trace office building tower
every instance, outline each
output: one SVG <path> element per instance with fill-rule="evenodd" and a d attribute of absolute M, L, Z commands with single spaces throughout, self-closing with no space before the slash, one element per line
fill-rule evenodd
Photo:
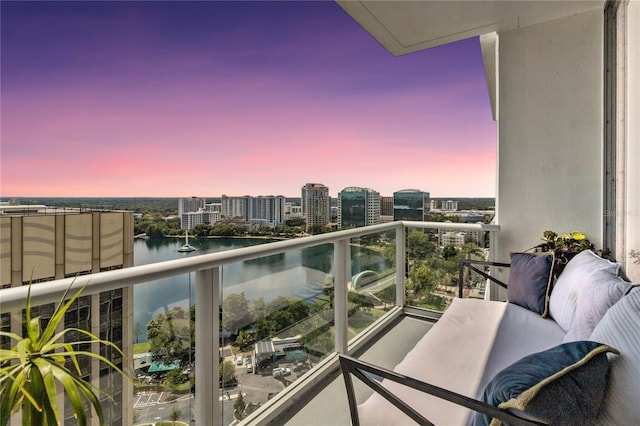
<path fill-rule="evenodd" d="M 380 199 L 380 212 L 381 216 L 391 216 L 393 219 L 393 214 L 394 198 L 393 196 L 381 196 Z"/>
<path fill-rule="evenodd" d="M 331 207 L 331 200 L 329 194 L 329 188 L 322 184 L 316 183 L 306 183 L 301 190 L 301 197 L 302 211 L 306 218 L 307 231 L 316 224 L 325 227 L 330 223 Z"/>
<path fill-rule="evenodd" d="M 339 226 L 343 229 L 373 225 L 379 223 L 380 209 L 380 196 L 378 192 L 370 188 L 352 187 L 344 188 L 339 194 L 338 201 L 338 212 L 340 221 Z"/>
<path fill-rule="evenodd" d="M 133 266 L 133 213 L 120 211 L 83 211 L 79 209 L 59 211 L 49 208 L 35 211 L 31 208 L 26 210 L 14 205 L 14 209 L 0 209 L 0 284 L 2 288 L 15 287 L 31 284 L 35 286 L 45 286 L 49 281 Z M 133 357 L 132 340 L 133 290 L 131 286 L 92 295 L 80 296 L 65 315 L 63 327 L 84 329 L 117 345 L 129 360 Z M 99 394 L 100 402 L 104 412 L 106 424 L 113 425 L 129 424 L 133 417 L 130 399 L 133 392 L 132 384 L 108 366 L 85 356 L 78 357 L 82 377 L 104 392 Z M 23 335 L 22 316 L 14 313 L 2 312 L 2 329 Z M 129 365 L 117 351 L 107 346 L 101 348 L 101 354 L 127 373 L 131 373 Z M 46 304 L 32 307 L 32 316 L 39 316 L 45 321 L 51 318 L 55 304 Z M 65 399 L 59 403 L 64 404 L 62 419 L 64 424 L 76 424 L 69 401 Z M 81 333 L 73 332 L 66 335 L 67 342 L 83 339 Z M 79 350 L 92 350 L 89 343 L 86 347 Z M 5 340 L 2 345 L 10 344 Z"/>
<path fill-rule="evenodd" d="M 394 221 L 402 220 L 413 221 L 423 221 L 430 202 L 430 197 L 429 193 L 414 189 L 408 189 L 399 191 L 393 193 L 393 211 Z"/>

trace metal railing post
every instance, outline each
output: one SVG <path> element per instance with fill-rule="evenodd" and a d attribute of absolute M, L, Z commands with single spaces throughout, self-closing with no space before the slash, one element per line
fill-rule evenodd
<path fill-rule="evenodd" d="M 196 365 L 195 369 L 196 381 L 195 404 L 197 425 L 216 424 L 222 422 L 222 414 L 220 409 L 219 398 L 220 394 L 219 387 L 219 324 L 220 281 L 219 267 L 196 271 L 196 278 L 195 337 L 196 341 L 195 354 Z"/>
<path fill-rule="evenodd" d="M 347 349 L 348 335 L 347 331 L 348 327 L 347 308 L 347 288 L 350 272 L 350 257 L 348 239 L 345 239 L 334 242 L 334 263 L 335 267 L 334 286 L 334 310 L 335 332 L 335 351 L 340 354 L 347 354 Z"/>
<path fill-rule="evenodd" d="M 401 222 L 396 228 L 396 306 L 403 307 L 405 304 L 405 291 L 406 247 L 405 227 Z"/>
<path fill-rule="evenodd" d="M 488 260 L 491 262 L 496 262 L 498 255 L 498 232 L 494 230 L 489 230 L 489 244 L 490 246 Z M 488 281 L 485 291 L 485 299 L 490 300 L 500 300 L 500 295 L 501 291 L 500 287 L 496 284 L 492 282 Z M 490 266 L 490 275 L 496 278 L 497 274 L 497 268 L 494 266 Z"/>

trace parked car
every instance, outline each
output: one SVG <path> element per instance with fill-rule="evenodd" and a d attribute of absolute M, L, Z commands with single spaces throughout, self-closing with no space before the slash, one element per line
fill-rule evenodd
<path fill-rule="evenodd" d="M 237 365 L 242 365 L 243 363 L 243 358 L 241 354 L 238 354 L 236 358 L 236 361 Z"/>
<path fill-rule="evenodd" d="M 274 378 L 287 376 L 291 374 L 291 369 L 289 368 L 274 368 L 272 373 Z"/>
<path fill-rule="evenodd" d="M 252 373 L 253 371 L 253 367 L 251 363 L 249 362 L 247 362 L 246 365 L 246 372 L 248 373 Z"/>

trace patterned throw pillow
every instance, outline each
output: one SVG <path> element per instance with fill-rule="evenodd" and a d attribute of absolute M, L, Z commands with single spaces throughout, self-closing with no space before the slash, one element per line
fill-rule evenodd
<path fill-rule="evenodd" d="M 562 344 L 548 350 L 527 356 L 498 373 L 485 388 L 482 399 L 486 403 L 511 412 L 525 419 L 556 425 L 590 424 L 597 414 L 604 397 L 608 364 L 607 352 L 618 353 L 617 349 L 592 341 L 581 341 Z M 470 424 L 475 426 L 501 424 L 498 420 L 476 412 L 471 419 Z"/>

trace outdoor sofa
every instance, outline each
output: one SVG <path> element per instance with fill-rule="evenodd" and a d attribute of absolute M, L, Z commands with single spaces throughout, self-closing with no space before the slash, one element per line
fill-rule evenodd
<path fill-rule="evenodd" d="M 409 424 L 464 425 L 509 424 L 640 425 L 640 289 L 619 277 L 619 266 L 586 249 L 570 260 L 561 274 L 554 279 L 554 254 L 517 253 L 512 256 L 507 291 L 508 302 L 456 298 L 438 321 L 392 371 L 369 364 L 347 356 L 340 356 L 350 404 L 352 425 L 405 425 Z M 376 391 L 359 405 L 354 398 L 353 376 L 368 383 Z"/>

